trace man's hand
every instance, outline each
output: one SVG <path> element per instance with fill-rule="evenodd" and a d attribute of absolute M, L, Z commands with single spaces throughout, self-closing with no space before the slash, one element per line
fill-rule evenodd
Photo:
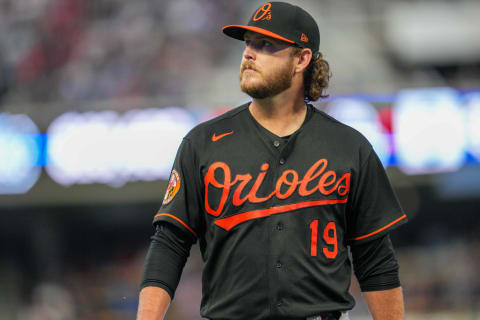
<path fill-rule="evenodd" d="M 404 305 L 403 296 L 401 287 L 392 289 L 380 291 L 372 291 L 363 293 L 367 302 L 370 311 L 372 315 L 374 320 L 405 320 Z"/>
<path fill-rule="evenodd" d="M 149 286 L 144 288 L 140 292 L 140 296 L 137 316 L 137 320 L 163 320 L 166 312 L 171 301 L 169 294 L 163 289 L 158 287 Z"/>

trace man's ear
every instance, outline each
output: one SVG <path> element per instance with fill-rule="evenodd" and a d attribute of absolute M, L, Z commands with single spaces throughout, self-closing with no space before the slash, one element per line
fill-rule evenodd
<path fill-rule="evenodd" d="M 313 57 L 311 49 L 307 48 L 304 48 L 296 55 L 298 60 L 295 67 L 295 72 L 298 73 L 303 73 L 308 66 Z"/>

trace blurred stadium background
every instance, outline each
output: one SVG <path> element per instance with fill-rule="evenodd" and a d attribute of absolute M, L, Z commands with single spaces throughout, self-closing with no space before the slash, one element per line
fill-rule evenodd
<path fill-rule="evenodd" d="M 246 22 L 259 1 L 165 0 L 0 0 L 0 319 L 50 320 L 71 319 L 134 319 L 142 266 L 152 229 L 150 222 L 163 197 L 170 166 L 181 138 L 193 126 L 249 99 L 238 89 L 238 70 L 243 44 L 221 35 L 222 25 Z M 321 50 L 333 69 L 329 99 L 314 104 L 367 136 L 379 154 L 411 222 L 392 234 L 401 268 L 408 319 L 480 319 L 480 111 L 480 1 L 358 0 L 299 0 L 294 2 L 315 15 L 321 31 Z M 199 319 L 201 258 L 195 245 L 167 319 Z M 352 319 L 370 319 L 355 282 L 351 287 L 358 303 L 351 315 Z"/>

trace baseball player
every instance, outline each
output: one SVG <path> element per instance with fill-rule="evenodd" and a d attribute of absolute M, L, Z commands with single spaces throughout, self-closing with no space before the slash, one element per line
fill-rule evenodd
<path fill-rule="evenodd" d="M 299 7 L 284 2 L 268 2 L 256 9 L 247 25 L 232 25 L 222 28 L 226 35 L 245 42 L 240 71 L 240 88 L 252 97 L 252 101 L 198 126 L 185 136 L 179 148 L 162 205 L 153 222 L 156 229 L 145 262 L 137 319 L 162 319 L 174 294 L 192 244 L 198 241 L 204 262 L 202 286 L 201 316 L 215 320 L 314 319 L 348 319 L 347 311 L 353 308 L 354 300 L 349 291 L 353 268 L 374 319 L 404 319 L 403 302 L 396 260 L 388 232 L 407 220 L 396 198 L 380 161 L 369 143 L 361 134 L 313 107 L 308 102 L 324 97 L 330 73 L 328 64 L 319 52 L 320 37 L 318 27 L 312 16 Z"/>

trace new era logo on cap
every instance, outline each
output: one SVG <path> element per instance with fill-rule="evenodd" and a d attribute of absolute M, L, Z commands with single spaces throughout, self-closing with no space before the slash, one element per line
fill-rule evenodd
<path fill-rule="evenodd" d="M 262 34 L 271 37 L 276 38 L 301 47 L 310 48 L 314 54 L 319 50 L 320 36 L 318 27 L 312 16 L 300 7 L 284 2 L 267 2 L 254 11 L 247 25 L 228 25 L 223 28 L 223 32 L 229 36 L 239 40 L 244 40 L 243 36 L 247 30 Z"/>
<path fill-rule="evenodd" d="M 303 33 L 302 34 L 300 40 L 303 42 L 308 42 L 309 40 L 307 36 Z"/>

